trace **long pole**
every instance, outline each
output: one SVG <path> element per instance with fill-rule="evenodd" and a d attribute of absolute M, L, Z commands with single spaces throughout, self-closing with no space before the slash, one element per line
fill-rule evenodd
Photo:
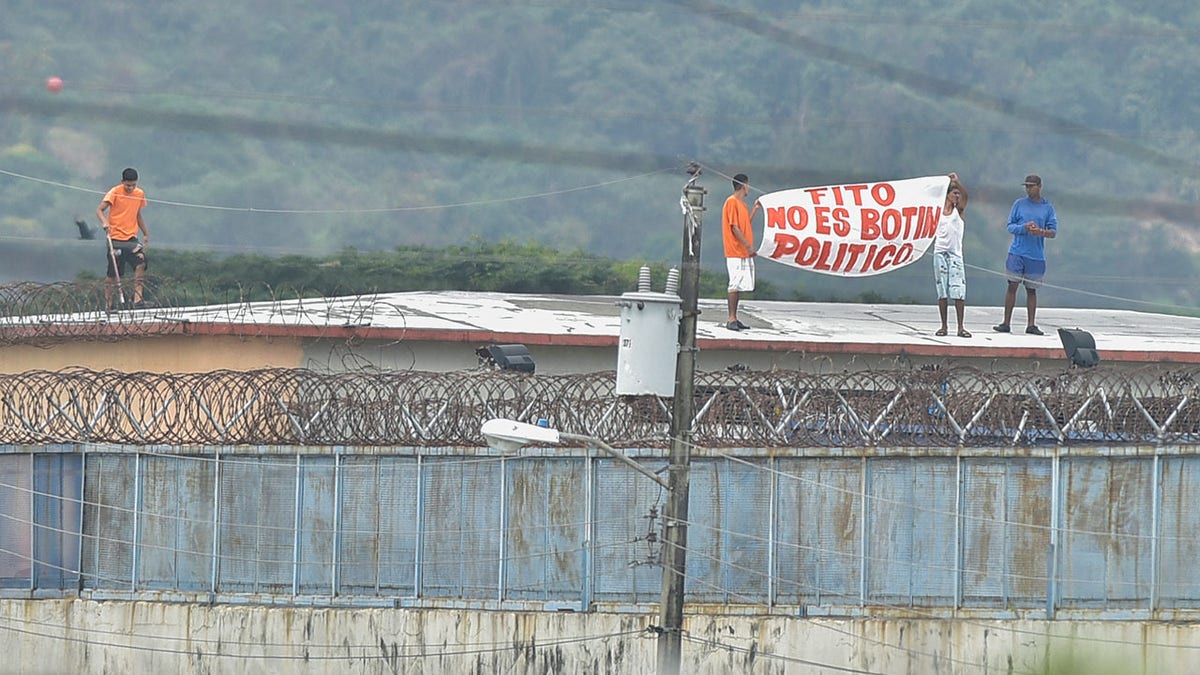
<path fill-rule="evenodd" d="M 115 284 L 118 291 L 120 303 L 124 309 L 125 301 L 121 282 L 119 265 L 116 257 L 114 248 L 111 237 L 106 228 L 106 237 L 107 245 L 114 271 Z"/>
<path fill-rule="evenodd" d="M 667 497 L 663 512 L 662 591 L 660 605 L 658 648 L 658 675 L 676 675 L 680 672 L 682 628 L 685 587 L 690 454 L 694 403 L 694 393 L 702 215 L 705 190 L 696 183 L 700 174 L 700 168 L 694 164 L 688 168 L 692 176 L 684 188 L 681 203 L 684 213 L 684 229 L 680 285 L 683 313 L 679 328 L 679 346 L 670 433 L 671 443 L 669 462 Z"/>

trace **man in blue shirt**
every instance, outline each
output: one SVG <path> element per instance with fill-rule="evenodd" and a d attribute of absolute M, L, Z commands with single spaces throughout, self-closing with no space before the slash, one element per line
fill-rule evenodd
<path fill-rule="evenodd" d="M 1015 201 L 1012 207 L 1007 227 L 1013 238 L 1006 261 L 1007 285 L 1003 323 L 993 327 L 996 332 L 1010 333 L 1010 322 L 1015 304 L 1017 289 L 1021 283 L 1025 283 L 1028 322 L 1025 332 L 1034 335 L 1044 335 L 1036 324 L 1037 289 L 1045 274 L 1046 268 L 1044 248 L 1046 238 L 1056 238 L 1058 223 L 1053 205 L 1041 196 L 1042 182 L 1038 175 L 1029 174 L 1024 181 L 1026 196 Z"/>

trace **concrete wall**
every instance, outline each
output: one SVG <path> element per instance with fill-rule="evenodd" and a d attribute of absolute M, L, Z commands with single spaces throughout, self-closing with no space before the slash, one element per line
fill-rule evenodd
<path fill-rule="evenodd" d="M 69 367 L 84 367 L 99 370 L 112 369 L 124 372 L 206 372 L 219 369 L 246 370 L 265 368 L 309 368 L 336 373 L 369 367 L 387 370 L 438 372 L 466 371 L 480 367 L 475 351 L 489 342 L 443 342 L 408 338 L 401 340 L 359 340 L 348 346 L 346 340 L 274 336 L 248 337 L 201 335 L 135 337 L 112 342 L 84 341 L 65 342 L 50 346 L 0 345 L 0 373 L 16 374 L 32 370 L 57 370 Z M 1028 370 L 1033 362 L 1027 359 L 925 357 L 913 355 L 870 356 L 796 351 L 754 351 L 702 347 L 697 357 L 698 371 L 720 371 L 732 366 L 756 371 L 793 370 L 822 374 L 846 371 L 918 368 L 932 364 L 947 366 L 971 366 L 990 371 Z M 533 345 L 527 345 L 535 361 L 537 375 L 557 375 L 613 371 L 617 370 L 617 346 Z M 1041 363 L 1041 367 L 1057 371 L 1066 368 L 1066 360 Z"/>
<path fill-rule="evenodd" d="M 814 373 L 833 373 L 847 371 L 916 368 L 933 364 L 944 366 L 969 366 L 991 371 L 1021 371 L 1034 367 L 1029 359 L 999 358 L 992 356 L 973 358 L 926 357 L 902 354 L 869 356 L 833 353 L 823 354 L 799 351 L 758 351 L 702 347 L 697 355 L 697 369 L 702 372 L 744 366 L 752 371 L 795 370 Z M 360 366 L 365 362 L 382 369 L 439 372 L 470 370 L 478 366 L 475 350 L 486 342 L 434 342 L 408 339 L 400 342 L 367 340 L 349 347 L 342 341 L 314 340 L 306 342 L 303 366 L 338 371 L 346 369 L 347 364 Z M 536 364 L 536 373 L 543 375 L 555 375 L 612 371 L 617 369 L 617 349 L 615 345 L 599 347 L 527 344 Z M 1041 362 L 1040 368 L 1056 371 L 1065 370 L 1066 360 Z"/>
<path fill-rule="evenodd" d="M 78 600 L 0 600 L 0 673 L 69 673 L 292 674 L 301 675 L 364 674 L 503 673 L 507 675 L 644 675 L 655 671 L 656 638 L 645 630 L 657 617 L 623 613 L 529 613 L 418 609 L 329 609 Z M 1195 672 L 1200 636 L 1198 625 L 1132 621 L 979 621 L 968 619 L 812 619 L 707 614 L 687 617 L 682 672 L 690 675 L 867 673 L 885 675 L 973 674 L 1142 675 Z"/>
<path fill-rule="evenodd" d="M 70 367 L 82 367 L 97 370 L 113 369 L 124 372 L 158 372 L 165 373 L 204 372 L 223 369 L 244 371 L 262 368 L 300 368 L 304 357 L 301 339 L 278 337 L 242 338 L 230 336 L 163 336 L 108 342 L 66 342 L 47 347 L 24 345 L 7 345 L 0 348 L 0 373 L 15 374 L 33 370 L 58 370 Z"/>

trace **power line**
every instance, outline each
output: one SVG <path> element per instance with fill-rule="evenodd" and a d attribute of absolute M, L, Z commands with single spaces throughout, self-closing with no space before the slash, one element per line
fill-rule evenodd
<path fill-rule="evenodd" d="M 124 637 L 132 640 L 161 641 L 179 641 L 204 644 L 276 647 L 305 652 L 300 654 L 261 654 L 226 651 L 219 649 L 202 655 L 208 658 L 260 659 L 266 661 L 302 661 L 409 660 L 492 654 L 514 650 L 513 640 L 477 643 L 458 643 L 453 647 L 424 643 L 409 645 L 396 645 L 396 651 L 381 649 L 379 643 L 363 644 L 312 644 L 305 642 L 273 643 L 255 643 L 162 635 L 145 636 L 139 633 L 108 631 L 85 625 L 69 626 L 74 633 L 82 633 L 84 637 L 71 637 L 64 634 L 50 635 L 17 627 L 21 625 L 33 625 L 41 627 L 68 629 L 60 624 L 0 616 L 0 623 L 5 630 L 36 638 L 152 653 L 195 656 L 195 649 L 163 647 L 95 640 L 88 636 L 98 635 L 110 638 Z M 602 634 L 531 641 L 527 648 L 536 651 L 568 645 L 628 638 L 646 634 L 645 629 Z M 307 651 L 313 647 L 334 651 L 362 650 L 362 654 L 312 654 Z"/>
<path fill-rule="evenodd" d="M 147 203 L 196 209 L 261 214 L 313 215 L 348 215 L 405 212 L 422 212 L 494 205 L 539 199 L 599 189 L 631 181 L 635 181 L 673 171 L 673 168 L 663 168 L 644 173 L 581 186 L 508 197 L 443 204 L 349 209 L 300 209 L 239 207 L 147 198 Z M 0 175 L 26 180 L 60 188 L 94 194 L 105 195 L 106 191 L 80 187 L 0 169 Z"/>
<path fill-rule="evenodd" d="M 974 108 L 1033 123 L 1049 131 L 1081 141 L 1119 156 L 1172 172 L 1196 173 L 1200 165 L 1130 141 L 1110 132 L 1100 130 L 1048 112 L 1043 106 L 1034 106 L 995 95 L 962 82 L 941 78 L 890 62 L 880 61 L 853 50 L 821 42 L 806 35 L 781 27 L 768 19 L 744 10 L 734 10 L 703 0 L 671 0 L 672 4 L 686 8 L 695 13 L 707 15 L 720 22 L 734 26 L 788 48 L 874 76 L 887 82 L 899 84 L 921 93 L 934 96 L 941 100 L 958 102 Z"/>
<path fill-rule="evenodd" d="M 377 150 L 399 151 L 521 163 L 592 168 L 620 171 L 653 172 L 676 163 L 675 158 L 638 151 L 623 152 L 614 148 L 596 149 L 501 140 L 496 138 L 472 138 L 337 124 L 261 118 L 235 113 L 209 113 L 186 111 L 151 110 L 132 104 L 73 101 L 48 101 L 44 97 L 18 96 L 0 97 L 0 111 L 52 119 L 67 116 L 101 119 L 111 123 L 171 129 L 192 132 L 246 135 L 261 139 L 274 139 L 313 143 L 324 143 Z"/>

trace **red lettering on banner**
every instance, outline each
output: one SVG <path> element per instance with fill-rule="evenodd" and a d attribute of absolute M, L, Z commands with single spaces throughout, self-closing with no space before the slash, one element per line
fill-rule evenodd
<path fill-rule="evenodd" d="M 860 184 L 856 185 L 847 185 L 842 188 L 853 195 L 853 202 L 855 206 L 863 206 L 862 193 L 868 186 L 864 184 Z"/>
<path fill-rule="evenodd" d="M 829 235 L 831 231 L 829 225 L 829 215 L 830 207 L 819 206 L 814 208 L 815 224 L 815 232 L 818 234 Z"/>
<path fill-rule="evenodd" d="M 875 202 L 882 206 L 888 206 L 895 200 L 895 190 L 889 183 L 879 183 L 871 186 L 871 195 Z"/>
<path fill-rule="evenodd" d="M 847 248 L 847 252 L 849 256 L 842 269 L 851 270 L 855 267 L 860 257 L 866 248 L 866 244 L 856 243 L 852 243 Z"/>
<path fill-rule="evenodd" d="M 902 209 L 886 209 L 882 211 L 862 209 L 862 237 L 865 241 L 880 238 L 888 240 L 906 240 L 926 238 L 935 235 L 937 224 L 936 220 L 931 221 L 932 210 L 927 207 L 906 207 Z M 935 214 L 940 219 L 940 211 Z"/>
<path fill-rule="evenodd" d="M 785 207 L 768 207 L 765 211 L 765 229 L 785 229 Z"/>
<path fill-rule="evenodd" d="M 879 226 L 880 215 L 879 211 L 871 208 L 862 208 L 861 213 L 862 226 L 861 231 L 861 239 L 868 241 L 876 239 L 880 236 L 880 224 Z"/>
<path fill-rule="evenodd" d="M 840 272 L 843 268 L 843 264 L 845 261 L 846 254 L 849 247 L 846 243 L 842 243 L 838 248 L 837 257 L 833 264 L 833 269 Z"/>
<path fill-rule="evenodd" d="M 795 253 L 799 250 L 799 239 L 792 235 L 778 233 L 774 235 L 775 249 L 769 256 L 773 259 L 779 259 Z"/>
<path fill-rule="evenodd" d="M 840 208 L 836 209 L 825 207 L 817 207 L 811 210 L 816 219 L 816 234 L 827 234 L 831 232 L 841 237 L 846 237 L 850 232 L 850 210 Z M 830 225 L 834 226 L 830 232 Z"/>
<path fill-rule="evenodd" d="M 922 217 L 920 227 L 916 238 L 920 239 L 934 237 L 936 234 L 937 226 L 942 214 L 941 207 L 940 206 L 933 208 L 925 208 L 924 216 Z"/>
<path fill-rule="evenodd" d="M 858 271 L 861 272 L 866 272 L 870 267 L 872 263 L 878 247 L 876 245 L 872 245 L 866 249 L 866 256 L 861 266 Z"/>
<path fill-rule="evenodd" d="M 918 211 L 918 207 L 904 207 L 902 211 L 904 218 L 904 239 L 910 239 L 914 234 L 914 219 L 916 218 Z M 916 219 L 915 222 L 919 225 L 919 219 Z"/>
<path fill-rule="evenodd" d="M 832 210 L 832 215 L 834 219 L 834 232 L 841 237 L 845 237 L 849 235 L 851 228 L 849 221 L 849 211 L 845 208 L 837 208 Z"/>
<path fill-rule="evenodd" d="M 889 267 L 899 268 L 912 261 L 916 248 L 910 243 L 906 242 L 899 246 L 888 244 L 882 246 L 857 243 L 837 243 L 812 237 L 800 239 L 791 235 L 777 234 L 775 238 L 776 247 L 770 258 L 777 259 L 792 257 L 796 265 L 817 271 L 851 273 L 880 272 Z"/>
<path fill-rule="evenodd" d="M 825 240 L 822 244 L 819 257 L 814 266 L 816 270 L 830 271 L 830 266 L 828 261 L 831 250 L 831 242 Z"/>
<path fill-rule="evenodd" d="M 805 207 L 795 206 L 789 207 L 768 207 L 766 215 L 766 228 L 784 230 L 788 228 L 799 231 L 805 229 L 808 223 L 809 215 Z"/>
<path fill-rule="evenodd" d="M 765 242 L 763 255 L 787 264 L 823 273 L 851 276 L 879 274 L 908 265 L 921 254 L 917 251 L 936 235 L 943 209 L 939 206 L 915 203 L 923 200 L 907 192 L 901 195 L 896 186 L 889 182 L 801 188 L 802 192 L 793 194 L 792 201 L 766 208 L 766 237 L 772 237 L 774 242 Z"/>
<path fill-rule="evenodd" d="M 820 241 L 813 237 L 808 237 L 803 240 L 800 245 L 800 250 L 795 259 L 798 264 L 805 267 L 811 267 L 819 255 L 820 249 Z"/>
<path fill-rule="evenodd" d="M 884 246 L 880 249 L 871 266 L 874 271 L 879 271 L 892 264 L 896 254 L 896 246 L 889 244 Z"/>
<path fill-rule="evenodd" d="M 836 186 L 832 188 L 832 189 L 836 205 L 840 206 L 844 205 L 843 197 L 842 192 L 843 188 L 840 186 Z"/>
<path fill-rule="evenodd" d="M 901 227 L 901 216 L 900 211 L 893 209 L 885 209 L 882 215 L 881 223 L 882 237 L 888 240 L 894 240 L 899 236 Z"/>
<path fill-rule="evenodd" d="M 793 206 L 788 209 L 787 215 L 788 223 L 794 230 L 802 230 L 807 226 L 809 216 L 806 208 L 798 206 Z"/>

